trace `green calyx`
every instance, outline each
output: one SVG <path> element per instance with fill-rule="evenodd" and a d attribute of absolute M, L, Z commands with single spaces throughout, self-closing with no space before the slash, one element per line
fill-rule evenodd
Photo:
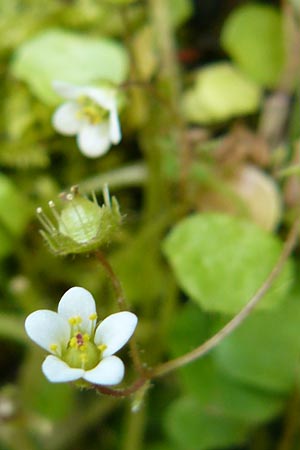
<path fill-rule="evenodd" d="M 53 202 L 49 203 L 56 221 L 57 225 L 53 224 L 45 214 L 41 208 L 38 209 L 38 217 L 44 228 L 41 233 L 53 253 L 60 255 L 76 254 L 94 251 L 98 249 L 102 246 L 110 243 L 119 229 L 121 222 L 121 216 L 118 203 L 114 197 L 110 200 L 108 189 L 104 189 L 104 204 L 100 207 L 95 199 L 92 201 L 80 195 L 77 188 L 73 187 L 70 194 L 64 194 L 64 198 L 67 203 L 59 214 L 56 210 Z"/>

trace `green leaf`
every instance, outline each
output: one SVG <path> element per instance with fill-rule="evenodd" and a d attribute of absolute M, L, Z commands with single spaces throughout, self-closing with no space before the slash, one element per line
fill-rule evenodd
<path fill-rule="evenodd" d="M 179 376 L 186 393 L 192 396 L 199 401 L 199 411 L 213 411 L 225 417 L 235 419 L 241 419 L 248 423 L 257 424 L 270 419 L 279 413 L 284 404 L 284 399 L 280 396 L 242 384 L 239 380 L 233 379 L 216 367 L 211 354 L 193 362 L 179 370 Z M 210 330 L 210 318 L 194 305 L 187 304 L 180 312 L 175 319 L 169 341 L 171 346 L 171 350 L 174 357 L 180 356 L 198 346 L 213 334 Z"/>
<path fill-rule="evenodd" d="M 169 0 L 171 18 L 175 26 L 179 26 L 183 24 L 191 15 L 193 10 L 192 8 L 192 4 L 191 0 Z"/>
<path fill-rule="evenodd" d="M 195 82 L 192 88 L 187 90 L 183 98 L 183 108 L 186 118 L 192 122 L 208 124 L 227 120 L 240 115 L 251 114 L 257 111 L 260 104 L 261 90 L 254 82 L 232 65 L 228 63 L 216 63 L 199 70 L 195 73 Z"/>
<path fill-rule="evenodd" d="M 115 83 L 120 83 L 125 80 L 128 73 L 129 65 L 128 55 L 121 44 L 107 38 L 94 38 L 58 29 L 51 29 L 39 34 L 19 47 L 15 54 L 11 68 L 13 75 L 27 83 L 34 94 L 47 104 L 54 105 L 58 103 L 59 99 L 52 89 L 52 80 L 59 80 L 77 84 L 90 84 L 98 81 L 105 80 Z"/>
<path fill-rule="evenodd" d="M 300 307 L 299 294 L 293 299 L 286 302 L 284 306 L 274 311 L 257 313 L 251 316 L 230 336 L 219 345 L 215 351 L 216 360 L 220 368 L 237 380 L 271 391 L 285 392 L 291 389 L 298 374 L 300 347 Z"/>
<path fill-rule="evenodd" d="M 0 174 L 0 222 L 11 234 L 19 236 L 24 230 L 32 213 L 31 209 L 26 198 L 24 198 L 20 192 L 9 178 L 3 174 Z"/>
<path fill-rule="evenodd" d="M 224 417 L 217 412 L 209 411 L 203 412 L 201 405 L 194 397 L 183 397 L 174 402 L 169 409 L 165 419 L 165 427 L 169 436 L 178 447 L 179 450 L 214 450 L 217 448 L 225 448 L 242 443 L 246 436 L 248 428 L 242 421 L 229 419 Z"/>
<path fill-rule="evenodd" d="M 179 284 L 184 291 L 198 304 L 208 311 L 214 311 L 231 314 L 237 313 L 250 299 L 266 278 L 274 266 L 282 250 L 282 243 L 275 237 L 262 230 L 252 223 L 230 216 L 219 214 L 202 213 L 191 216 L 178 223 L 165 240 L 163 249 L 174 271 Z M 292 263 L 288 261 L 282 273 L 259 304 L 258 308 L 266 309 L 274 306 L 283 300 L 288 292 L 293 275 L 292 270 Z"/>
<path fill-rule="evenodd" d="M 282 28 L 282 19 L 277 9 L 271 6 L 256 4 L 246 4 L 233 10 L 226 21 L 221 36 L 221 42 L 224 48 L 241 69 L 256 81 L 267 87 L 274 87 L 278 83 L 284 62 L 284 42 Z"/>

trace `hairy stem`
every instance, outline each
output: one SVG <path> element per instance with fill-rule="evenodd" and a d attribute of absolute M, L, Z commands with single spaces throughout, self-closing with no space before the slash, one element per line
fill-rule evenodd
<path fill-rule="evenodd" d="M 147 377 L 142 376 L 138 379 L 131 385 L 127 388 L 121 389 L 114 389 L 109 387 L 97 385 L 94 385 L 94 389 L 101 393 L 105 395 L 108 395 L 114 397 L 126 397 L 136 392 L 148 381 Z"/>
<path fill-rule="evenodd" d="M 120 311 L 128 309 L 121 283 L 119 279 L 116 275 L 111 265 L 102 252 L 98 250 L 94 254 L 97 259 L 105 270 L 106 274 L 110 280 L 116 296 L 117 301 Z M 137 372 L 143 375 L 144 370 L 142 362 L 140 359 L 137 343 L 134 336 L 133 336 L 129 342 L 130 350 L 130 354 L 135 368 Z"/>

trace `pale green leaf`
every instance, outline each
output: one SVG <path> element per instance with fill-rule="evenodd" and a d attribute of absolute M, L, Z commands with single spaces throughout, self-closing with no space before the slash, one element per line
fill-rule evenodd
<path fill-rule="evenodd" d="M 180 369 L 179 376 L 186 392 L 199 401 L 199 411 L 213 411 L 225 417 L 235 419 L 241 419 L 248 423 L 257 424 L 270 419 L 278 414 L 283 407 L 285 399 L 281 396 L 244 384 L 218 369 L 215 364 L 212 354 L 195 361 Z M 173 357 L 177 357 L 197 347 L 212 335 L 209 316 L 204 313 L 194 305 L 188 304 L 176 315 L 169 340 Z"/>
<path fill-rule="evenodd" d="M 171 406 L 168 411 L 165 422 L 165 427 L 169 436 L 174 442 L 180 450 L 214 450 L 217 448 L 224 448 L 241 443 L 245 439 L 248 429 L 247 425 L 243 421 L 230 419 L 224 417 L 217 412 L 211 411 L 203 412 L 201 405 L 195 398 L 189 396 L 177 399 Z"/>
<path fill-rule="evenodd" d="M 56 29 L 50 29 L 39 34 L 19 47 L 14 56 L 11 68 L 13 75 L 27 83 L 34 94 L 49 105 L 54 105 L 58 103 L 59 99 L 53 90 L 52 85 L 53 79 L 82 85 L 94 83 L 103 80 L 115 83 L 120 83 L 125 80 L 128 73 L 129 65 L 128 55 L 121 44 L 107 38 L 93 38 L 82 34 Z"/>
<path fill-rule="evenodd" d="M 282 19 L 278 10 L 272 6 L 267 5 L 253 4 L 250 3 L 234 9 L 227 19 L 223 28 L 221 36 L 221 42 L 224 48 L 243 71 L 249 75 L 254 80 L 260 83 L 264 86 L 271 87 L 275 86 L 278 82 L 283 68 L 284 60 L 284 43 L 282 27 Z"/>
<path fill-rule="evenodd" d="M 228 63 L 216 63 L 199 70 L 196 72 L 194 85 L 185 92 L 183 99 L 183 108 L 186 118 L 192 122 L 208 124 L 227 120 L 237 116 L 255 113 L 258 109 L 260 104 L 261 92 L 260 88 L 253 81 L 232 65 Z"/>
<path fill-rule="evenodd" d="M 192 299 L 206 310 L 234 314 L 238 312 L 249 300 L 265 280 L 274 266 L 282 250 L 282 244 L 279 239 L 262 230 L 252 223 L 228 215 L 204 213 L 192 215 L 178 223 L 167 237 L 164 243 L 164 251 L 173 269 L 180 286 Z M 292 263 L 288 262 L 281 275 L 275 282 L 258 306 L 263 309 L 272 307 L 284 300 L 288 291 L 293 278 Z"/>
<path fill-rule="evenodd" d="M 251 316 L 229 337 L 225 339 L 223 343 L 218 346 L 215 353 L 217 362 L 220 368 L 238 380 L 265 389 L 281 392 L 289 391 L 295 383 L 296 376 L 298 378 L 300 347 L 300 314 L 299 291 L 294 300 L 287 301 L 282 307 L 274 311 L 257 313 Z"/>

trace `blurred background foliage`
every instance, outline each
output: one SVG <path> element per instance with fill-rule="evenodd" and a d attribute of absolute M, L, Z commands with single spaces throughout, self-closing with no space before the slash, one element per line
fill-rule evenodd
<path fill-rule="evenodd" d="M 116 240 L 104 249 L 122 283 L 131 309 L 140 317 L 137 335 L 142 360 L 150 367 L 191 350 L 212 335 L 244 306 L 274 266 L 299 205 L 300 119 L 300 1 L 186 0 L 0 0 L 1 141 L 0 154 L 0 337 L 1 341 L 0 450 L 79 450 L 83 449 L 126 450 L 296 450 L 300 448 L 300 395 L 299 391 L 300 313 L 299 257 L 297 251 L 255 312 L 236 331 L 207 356 L 163 378 L 155 381 L 133 413 L 131 407 L 139 398 L 113 399 L 64 384 L 50 384 L 40 371 L 44 353 L 29 342 L 23 330 L 24 317 L 37 308 L 56 309 L 60 296 L 71 286 L 84 286 L 96 297 L 100 319 L 117 309 L 111 286 L 92 255 L 60 258 L 51 254 L 41 238 L 34 210 L 41 205 L 49 215 L 48 201 L 63 205 L 57 194 L 77 184 L 84 195 L 94 191 L 100 202 L 103 185 L 108 183 L 120 206 L 124 224 Z M 85 85 L 104 81 L 121 86 L 120 117 L 124 140 L 101 159 L 89 160 L 79 153 L 74 138 L 59 136 L 51 126 L 51 117 L 60 100 L 51 88 L 54 79 Z M 124 386 L 135 378 L 132 368 L 128 364 Z M 122 357 L 129 359 L 125 349 Z"/>

